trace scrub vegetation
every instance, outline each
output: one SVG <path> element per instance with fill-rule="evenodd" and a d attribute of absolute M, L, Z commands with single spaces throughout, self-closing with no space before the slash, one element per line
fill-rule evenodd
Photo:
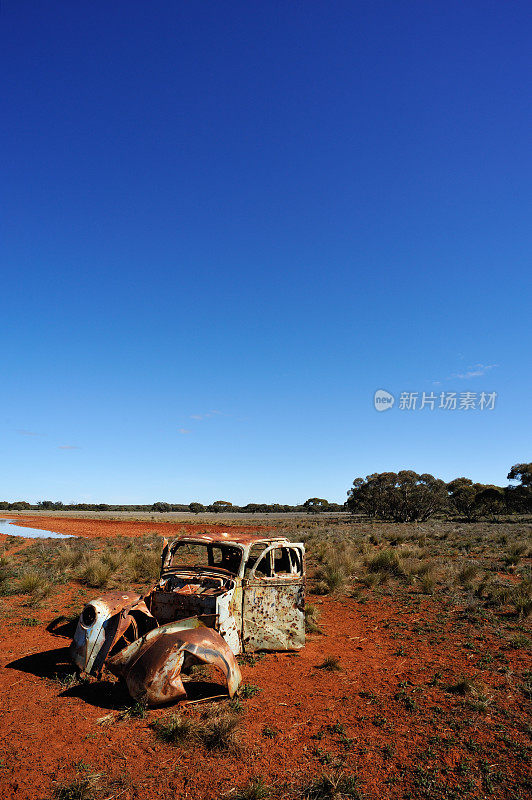
<path fill-rule="evenodd" d="M 363 515 L 337 517 L 315 513 L 276 521 L 276 530 L 293 541 L 305 541 L 307 556 L 306 648 L 296 654 L 244 654 L 239 658 L 244 680 L 240 697 L 167 710 L 138 707 L 121 694 L 119 706 L 113 705 L 118 689 L 114 678 L 105 674 L 102 683 L 77 680 L 67 659 L 24 687 L 19 673 L 7 669 L 3 692 L 25 692 L 13 706 L 21 715 L 38 695 L 53 715 L 76 714 L 64 722 L 68 730 L 84 730 L 71 739 L 78 754 L 87 751 L 95 762 L 112 741 L 123 754 L 120 766 L 137 772 L 126 790 L 132 798 L 167 796 L 157 787 L 168 786 L 167 795 L 182 796 L 188 791 L 203 800 L 208 797 L 337 798 L 420 800 L 523 800 L 532 791 L 529 764 L 532 753 L 530 648 L 532 641 L 532 520 L 522 514 L 475 522 L 435 517 L 422 522 L 386 522 Z M 0 621 L 3 639 L 10 635 L 25 642 L 11 652 L 34 658 L 55 643 L 40 644 L 46 626 L 59 615 L 71 629 L 86 600 L 114 588 L 143 590 L 153 586 L 159 574 L 162 537 L 160 532 L 113 537 L 35 540 L 7 536 L 0 542 Z M 73 771 L 67 764 L 38 796 L 105 798 L 124 791 L 119 773 L 100 761 L 94 769 Z M 179 528 L 171 526 L 168 537 L 179 535 Z M 8 737 L 6 763 L 11 764 Z"/>

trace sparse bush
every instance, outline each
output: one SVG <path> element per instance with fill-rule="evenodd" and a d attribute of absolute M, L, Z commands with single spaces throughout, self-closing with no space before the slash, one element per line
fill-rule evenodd
<path fill-rule="evenodd" d="M 8 559 L 4 557 L 0 557 L 0 596 L 5 596 L 17 593 L 17 588 L 13 582 L 13 579 L 16 575 L 16 570 L 14 564 Z"/>
<path fill-rule="evenodd" d="M 51 594 L 52 587 L 49 581 L 41 574 L 35 571 L 29 571 L 22 575 L 19 582 L 19 589 L 20 593 L 30 595 L 26 605 L 34 606 L 38 604 Z"/>
<path fill-rule="evenodd" d="M 127 706 L 126 706 L 119 712 L 118 717 L 119 719 L 124 720 L 142 718 L 146 718 L 147 709 L 147 705 L 141 701 L 137 701 L 132 704 Z"/>
<path fill-rule="evenodd" d="M 306 604 L 305 609 L 305 629 L 307 633 L 320 633 L 322 632 L 317 622 L 319 613 L 318 608 L 313 604 Z"/>
<path fill-rule="evenodd" d="M 241 722 L 240 716 L 227 706 L 215 706 L 205 710 L 199 719 L 179 714 L 169 714 L 153 723 L 152 727 L 159 738 L 168 743 L 183 745 L 192 742 L 201 742 L 207 750 L 228 750 L 235 749 L 238 745 L 238 729 Z"/>
<path fill-rule="evenodd" d="M 513 649 L 526 648 L 530 647 L 531 641 L 526 635 L 522 633 L 518 633 L 511 637 L 509 641 L 509 647 Z"/>
<path fill-rule="evenodd" d="M 279 733 L 279 729 L 273 726 L 264 725 L 262 729 L 262 735 L 267 738 L 276 739 Z"/>
<path fill-rule="evenodd" d="M 191 717 L 173 713 L 165 716 L 153 722 L 151 726 L 158 737 L 164 742 L 176 745 L 188 743 L 192 739 L 197 737 L 197 721 Z"/>
<path fill-rule="evenodd" d="M 56 673 L 52 679 L 60 686 L 62 690 L 66 690 L 78 684 L 78 675 L 74 672 L 68 672 L 62 674 Z"/>
<path fill-rule="evenodd" d="M 341 671 L 340 663 L 338 658 L 333 656 L 327 656 L 322 663 L 317 666 L 318 669 L 322 669 L 328 671 Z"/>
<path fill-rule="evenodd" d="M 224 751 L 236 749 L 239 743 L 238 729 L 241 723 L 241 717 L 233 713 L 225 707 L 215 707 L 204 712 L 201 716 L 201 720 L 197 732 L 199 738 L 207 750 L 215 750 Z"/>
<path fill-rule="evenodd" d="M 317 594 L 326 594 L 344 591 L 349 583 L 355 566 L 354 549 L 344 544 L 339 547 L 327 547 L 322 549 L 318 554 L 318 559 L 319 563 L 315 575 L 317 582 L 315 589 Z"/>
<path fill-rule="evenodd" d="M 250 779 L 244 788 L 231 795 L 236 800 L 264 800 L 270 796 L 271 792 L 271 787 L 265 783 L 263 778 L 259 776 L 256 778 Z"/>
<path fill-rule="evenodd" d="M 101 554 L 101 561 L 107 566 L 108 566 L 112 573 L 116 571 L 121 563 L 121 559 L 120 554 L 115 551 L 108 546 Z"/>
<path fill-rule="evenodd" d="M 83 555 L 81 548 L 72 546 L 69 542 L 65 544 L 62 544 L 56 562 L 58 570 L 64 572 L 73 569 L 79 565 L 82 559 Z"/>
<path fill-rule="evenodd" d="M 103 588 L 107 587 L 112 574 L 113 570 L 110 564 L 100 556 L 90 556 L 80 567 L 77 576 L 81 583 L 85 584 L 93 588 Z"/>
<path fill-rule="evenodd" d="M 135 582 L 153 582 L 158 578 L 161 562 L 160 553 L 150 549 L 145 549 L 131 553 L 123 565 L 123 571 L 125 576 Z"/>
<path fill-rule="evenodd" d="M 55 800 L 94 800 L 96 797 L 97 784 L 100 776 L 96 774 L 80 777 L 69 783 L 57 784 L 54 789 L 54 796 Z"/>
<path fill-rule="evenodd" d="M 384 579 L 390 576 L 400 576 L 403 572 L 399 559 L 395 551 L 391 550 L 382 550 L 370 559 L 368 563 L 368 571 L 372 573 L 378 574 Z"/>
<path fill-rule="evenodd" d="M 244 710 L 244 706 L 240 699 L 236 696 L 227 702 L 228 707 L 233 713 L 237 714 L 241 714 Z"/>
<path fill-rule="evenodd" d="M 320 777 L 315 779 L 309 784 L 303 787 L 302 792 L 302 796 L 307 800 L 338 800 L 341 798 L 352 798 L 356 799 L 360 798 L 360 794 L 356 787 L 356 779 L 352 776 L 346 776 L 340 772 L 332 774 L 323 773 Z"/>
<path fill-rule="evenodd" d="M 520 617 L 528 617 L 532 612 L 532 579 L 524 578 L 517 585 L 503 584 L 496 580 L 483 581 L 479 586 L 476 593 L 481 599 L 482 597 L 488 606 L 503 608 L 507 606 L 513 607 L 516 614 Z"/>
<path fill-rule="evenodd" d="M 511 590 L 510 600 L 517 613 L 520 617 L 528 617 L 532 612 L 532 579 L 524 579 Z"/>
<path fill-rule="evenodd" d="M 427 572 L 421 576 L 420 584 L 421 590 L 425 594 L 433 594 L 436 583 L 436 577 L 434 572 Z"/>
<path fill-rule="evenodd" d="M 456 576 L 456 581 L 460 584 L 466 588 L 471 588 L 474 579 L 478 576 L 479 570 L 477 564 L 467 564 L 459 570 Z"/>
<path fill-rule="evenodd" d="M 447 692 L 464 696 L 472 692 L 474 687 L 474 683 L 472 679 L 466 676 L 459 678 L 454 684 L 449 684 L 445 687 Z"/>
<path fill-rule="evenodd" d="M 524 682 L 521 687 L 522 693 L 528 700 L 532 701 L 532 671 L 526 671 L 523 675 Z"/>
<path fill-rule="evenodd" d="M 510 547 L 504 557 L 504 562 L 507 567 L 516 566 L 527 551 L 527 547 L 521 543 L 517 544 L 517 543 Z"/>
<path fill-rule="evenodd" d="M 256 695 L 261 691 L 259 687 L 255 685 L 249 684 L 243 684 L 240 688 L 238 693 L 240 698 L 248 699 Z"/>

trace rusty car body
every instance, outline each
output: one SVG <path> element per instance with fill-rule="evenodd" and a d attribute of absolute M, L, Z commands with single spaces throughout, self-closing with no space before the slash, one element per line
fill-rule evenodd
<path fill-rule="evenodd" d="M 262 650 L 299 650 L 305 643 L 304 601 L 305 593 L 305 552 L 303 543 L 294 543 L 283 537 L 265 537 L 227 532 L 179 537 L 170 543 L 164 540 L 159 581 L 144 597 L 134 592 L 110 592 L 86 605 L 81 614 L 70 650 L 71 659 L 82 673 L 100 676 L 104 665 L 114 674 L 124 679 L 132 698 L 155 706 L 187 698 L 183 678 L 195 664 L 212 665 L 223 674 L 231 697 L 238 692 L 241 681 L 236 655 Z"/>

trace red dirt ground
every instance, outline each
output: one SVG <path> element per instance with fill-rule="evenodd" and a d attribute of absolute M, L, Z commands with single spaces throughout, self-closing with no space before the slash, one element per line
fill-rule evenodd
<path fill-rule="evenodd" d="M 150 521 L 134 521 L 81 519 L 48 516 L 44 517 L 24 516 L 11 517 L 1 514 L 2 518 L 15 520 L 17 526 L 34 528 L 93 539 L 121 536 L 129 536 L 136 537 L 151 533 L 159 532 L 169 537 L 183 531 L 193 533 L 206 530 L 217 531 L 228 530 L 228 525 L 214 524 L 181 522 L 177 523 Z M 251 532 L 270 529 L 264 526 L 237 525 L 231 524 L 230 530 L 245 532 Z M 6 539 L 9 535 L 0 535 L 0 539 Z"/>
<path fill-rule="evenodd" d="M 66 588 L 63 595 L 53 595 L 53 609 L 24 609 L 21 598 L 3 598 L 0 619 L 0 708 L 2 731 L 0 746 L 0 796 L 17 800 L 44 800 L 53 797 L 53 786 L 87 774 L 101 773 L 102 798 L 193 798 L 218 799 L 245 785 L 248 778 L 260 775 L 273 787 L 272 798 L 297 797 L 301 786 L 324 771 L 333 776 L 336 762 L 345 775 L 358 775 L 361 796 L 369 798 L 527 797 L 523 787 L 529 775 L 526 758 L 530 743 L 522 723 L 524 699 L 514 677 L 532 666 L 526 649 L 503 650 L 496 633 L 479 635 L 457 608 L 442 612 L 442 606 L 426 598 L 400 604 L 371 594 L 363 603 L 352 598 L 311 598 L 319 606 L 321 634 L 310 635 L 301 653 L 267 654 L 254 665 L 243 664 L 244 682 L 259 687 L 260 692 L 244 702 L 242 748 L 238 754 L 211 754 L 200 748 L 176 747 L 158 741 L 148 724 L 168 710 L 151 710 L 144 719 L 116 720 L 117 710 L 129 702 L 120 687 L 106 681 L 65 689 L 52 679 L 65 662 L 67 640 L 49 634 L 44 626 L 69 605 L 74 590 Z M 30 518 L 27 525 L 90 537 L 138 535 L 156 530 L 204 530 L 215 526 L 138 522 Z M 465 699 L 444 689 L 461 675 L 473 676 L 488 697 L 487 711 L 472 710 Z M 333 672 L 318 668 L 326 655 L 338 658 L 341 670 Z M 35 616 L 42 625 L 21 625 L 22 618 Z M 97 724 L 100 718 L 115 713 L 112 725 Z M 480 657 L 487 652 L 495 653 L 495 667 Z M 200 714 L 200 706 L 189 706 L 185 713 Z M 496 669 L 499 662 L 510 666 L 503 671 Z"/>

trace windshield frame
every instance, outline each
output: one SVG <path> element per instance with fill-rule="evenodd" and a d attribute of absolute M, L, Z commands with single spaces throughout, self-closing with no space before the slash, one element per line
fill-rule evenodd
<path fill-rule="evenodd" d="M 245 548 L 240 544 L 215 541 L 209 542 L 198 540 L 176 540 L 169 546 L 168 551 L 163 559 L 161 574 L 171 572 L 191 570 L 200 571 L 218 571 L 235 576 L 239 575 L 243 562 Z M 196 562 L 195 564 L 178 562 L 179 552 L 185 547 L 202 548 L 202 554 L 207 563 Z M 233 555 L 233 564 L 230 558 L 216 563 L 214 559 L 215 551 L 219 551 L 218 557 L 226 551 L 227 555 Z M 238 556 L 238 563 L 234 562 Z"/>

